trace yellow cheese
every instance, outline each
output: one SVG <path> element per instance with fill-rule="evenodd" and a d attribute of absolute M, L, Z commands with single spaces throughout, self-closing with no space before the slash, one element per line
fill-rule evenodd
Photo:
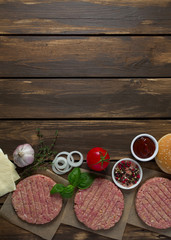
<path fill-rule="evenodd" d="M 18 174 L 15 169 L 15 165 L 9 160 L 7 155 L 4 155 L 4 154 L 0 148 L 0 197 L 10 192 L 15 190 L 16 189 L 15 182 L 17 180 L 20 178 Z"/>
<path fill-rule="evenodd" d="M 11 170 L 11 173 L 14 181 L 17 181 L 20 177 L 15 169 L 16 168 L 14 164 L 9 160 L 7 155 L 4 155 L 7 159 L 9 162 Z"/>
<path fill-rule="evenodd" d="M 0 170 L 0 196 L 6 195 L 5 194 L 15 190 L 16 189 L 15 184 L 15 183 L 11 174 L 10 173 L 10 169 L 8 164 L 2 164 L 2 166 L 0 162 L 1 167 Z"/>

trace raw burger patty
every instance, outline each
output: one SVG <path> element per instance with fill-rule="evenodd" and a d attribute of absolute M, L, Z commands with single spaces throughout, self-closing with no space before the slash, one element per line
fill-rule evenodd
<path fill-rule="evenodd" d="M 155 177 L 146 181 L 140 188 L 137 194 L 136 201 L 136 209 L 139 216 L 146 224 L 152 227 L 160 229 L 166 229 L 170 227 L 171 227 L 171 207 L 170 209 L 171 203 L 171 181 L 168 179 L 159 177 Z"/>
<path fill-rule="evenodd" d="M 89 228 L 95 230 L 104 229 L 108 229 L 112 227 L 120 220 L 124 207 L 124 200 L 122 192 L 110 181 L 106 179 L 100 178 L 96 178 L 91 186 L 87 189 L 83 190 L 79 190 L 76 194 L 74 202 L 75 202 L 74 210 L 79 221 L 85 224 Z"/>
<path fill-rule="evenodd" d="M 59 213 L 62 207 L 62 199 L 60 195 L 56 194 L 51 196 L 50 191 L 52 188 L 56 183 L 50 178 L 46 176 L 37 174 L 26 178 L 18 183 L 16 189 L 13 194 L 12 197 L 12 203 L 15 210 L 18 216 L 23 220 L 29 223 L 38 224 L 42 224 L 47 223 L 54 219 Z"/>

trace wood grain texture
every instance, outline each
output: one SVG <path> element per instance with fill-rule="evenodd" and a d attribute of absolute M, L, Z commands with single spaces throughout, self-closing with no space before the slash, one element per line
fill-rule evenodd
<path fill-rule="evenodd" d="M 23 120 L 12 120 L 6 121 L 0 120 L 0 145 L 5 154 L 8 154 L 12 160 L 12 154 L 16 147 L 21 144 L 26 143 L 31 143 L 34 147 L 38 144 L 38 140 L 36 134 L 36 128 L 40 128 L 46 139 L 48 144 L 50 144 L 56 130 L 57 128 L 59 132 L 56 148 L 57 152 L 64 151 L 70 151 L 77 150 L 83 153 L 84 159 L 86 159 L 87 152 L 92 148 L 96 146 L 102 147 L 109 151 L 111 159 L 116 160 L 121 158 L 130 156 L 130 144 L 132 139 L 137 135 L 144 132 L 151 134 L 158 139 L 164 135 L 170 132 L 171 128 L 171 120 L 139 120 L 135 121 L 131 120 L 110 120 L 106 121 L 84 120 L 85 121 L 75 120 L 70 121 L 68 120 L 63 121 L 61 120 L 49 120 L 43 121 L 39 120 L 35 121 Z"/>
<path fill-rule="evenodd" d="M 74 227 L 62 224 L 61 224 L 54 237 L 53 240 L 64 240 L 62 239 L 69 240 L 90 240 L 94 239 L 101 240 L 109 240 L 109 238 L 101 236 L 95 233 L 88 232 Z M 0 217 L 0 239 L 3 240 L 40 240 L 43 239 L 31 233 L 12 224 L 8 222 Z M 143 230 L 137 227 L 127 224 L 124 234 L 123 239 L 121 240 L 135 240 L 139 239 L 148 240 L 168 240 L 168 237 L 164 236 L 158 234 L 153 232 L 153 233 L 147 230 Z"/>
<path fill-rule="evenodd" d="M 84 77 L 147 77 L 170 77 L 171 73 L 171 37 L 89 37 L 29 37 L 25 36 L 21 37 L 8 37 L 0 36 L 0 67 L 0 77 Z"/>
<path fill-rule="evenodd" d="M 43 118 L 123 118 L 134 117 L 138 118 L 153 117 L 171 117 L 171 94 L 171 78 L 155 79 L 88 79 L 83 79 L 0 79 L 0 118 Z"/>
<path fill-rule="evenodd" d="M 0 34 L 167 34 L 171 33 L 171 18 L 170 14 L 171 10 L 171 2 L 167 0 L 158 1 L 154 0 L 140 0 L 136 1 L 126 0 L 118 1 L 120 0 L 108 0 L 104 1 L 100 0 L 64 0 L 66 1 L 58 0 L 57 1 L 51 0 L 50 1 L 44 0 L 39 1 L 27 0 L 9 0 L 11 1 L 0 0 Z"/>

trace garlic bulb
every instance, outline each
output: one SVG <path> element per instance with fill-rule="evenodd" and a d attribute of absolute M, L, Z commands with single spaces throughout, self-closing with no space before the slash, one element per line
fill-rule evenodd
<path fill-rule="evenodd" d="M 30 144 L 22 144 L 24 145 L 19 145 L 15 150 L 13 154 L 14 163 L 18 166 L 20 167 L 24 167 L 31 164 L 34 160 L 34 150 L 31 146 Z"/>

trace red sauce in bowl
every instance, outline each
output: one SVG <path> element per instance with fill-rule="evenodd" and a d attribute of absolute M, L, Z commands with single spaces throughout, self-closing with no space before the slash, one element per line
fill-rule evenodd
<path fill-rule="evenodd" d="M 155 149 L 155 143 L 148 137 L 141 137 L 139 138 L 134 142 L 133 147 L 134 152 L 139 158 L 143 158 L 143 159 L 151 157 L 154 153 Z"/>

